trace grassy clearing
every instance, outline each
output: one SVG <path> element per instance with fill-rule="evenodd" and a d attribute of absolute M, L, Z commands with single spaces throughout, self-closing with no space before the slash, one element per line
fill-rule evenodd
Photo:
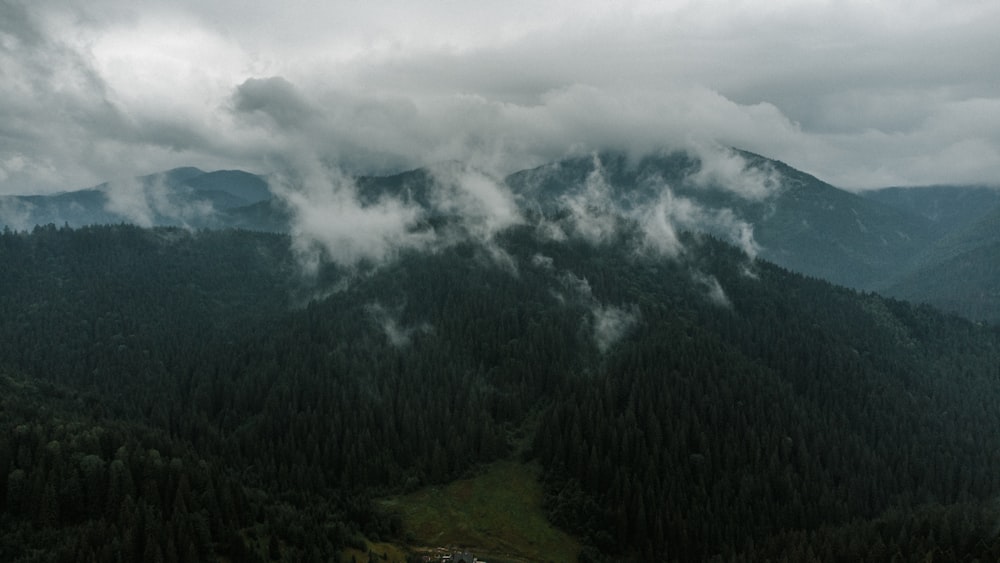
<path fill-rule="evenodd" d="M 542 507 L 542 489 L 538 479 L 538 467 L 505 460 L 491 465 L 479 475 L 440 487 L 427 488 L 405 496 L 382 500 L 383 507 L 402 516 L 405 529 L 419 546 L 461 546 L 490 562 L 541 561 L 565 562 L 576 560 L 581 546 L 572 537 L 552 527 L 545 517 Z"/>
<path fill-rule="evenodd" d="M 387 543 L 373 543 L 366 540 L 365 543 L 367 547 L 365 551 L 349 548 L 343 551 L 341 555 L 341 561 L 349 563 L 353 561 L 360 563 L 367 563 L 369 560 L 369 552 L 374 553 L 379 561 L 387 563 L 406 563 L 406 553 L 397 546 Z"/>

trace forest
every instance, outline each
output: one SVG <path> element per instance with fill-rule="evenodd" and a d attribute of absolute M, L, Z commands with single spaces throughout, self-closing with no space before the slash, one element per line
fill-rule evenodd
<path fill-rule="evenodd" d="M 548 519 L 583 542 L 580 561 L 963 561 L 1000 559 L 1000 331 L 997 327 L 791 273 L 707 235 L 683 234 L 684 255 L 668 258 L 635 252 L 635 233 L 626 228 L 602 243 L 545 238 L 527 224 L 497 233 L 494 249 L 466 240 L 432 252 L 401 250 L 388 261 L 302 272 L 288 235 L 240 230 L 146 229 L 122 224 L 75 228 L 47 225 L 0 236 L 0 561 L 339 561 L 344 549 L 373 539 L 407 544 L 401 518 L 373 502 L 378 498 L 451 482 L 490 462 L 513 458 L 540 465 Z"/>

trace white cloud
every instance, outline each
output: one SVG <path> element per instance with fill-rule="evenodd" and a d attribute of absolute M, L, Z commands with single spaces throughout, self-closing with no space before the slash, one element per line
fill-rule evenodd
<path fill-rule="evenodd" d="M 559 198 L 561 203 L 570 213 L 570 225 L 573 234 L 582 238 L 593 244 L 599 244 L 607 241 L 617 230 L 618 217 L 622 213 L 611 197 L 611 187 L 606 180 L 604 168 L 597 154 L 592 156 L 593 169 L 588 175 L 581 189 L 562 194 Z"/>
<path fill-rule="evenodd" d="M 120 179 L 109 182 L 103 190 L 107 199 L 105 205 L 106 211 L 119 215 L 127 221 L 143 227 L 150 227 L 166 219 L 184 226 L 213 215 L 214 209 L 210 201 L 189 200 L 174 192 L 175 188 L 166 184 L 164 176 L 157 176 L 145 182 L 133 178 L 125 180 Z"/>
<path fill-rule="evenodd" d="M 427 2 L 315 3 L 296 0 L 277 6 L 222 0 L 215 2 L 98 0 L 87 2 L 6 0 L 0 7 L 0 164 L 23 158 L 24 166 L 0 173 L 0 193 L 21 193 L 74 188 L 184 165 L 260 169 L 268 157 L 284 148 L 308 146 L 348 171 L 388 171 L 457 158 L 497 174 L 564 156 L 608 148 L 635 151 L 704 141 L 733 145 L 780 159 L 850 189 L 889 183 L 993 181 L 1000 177 L 999 92 L 992 72 L 1000 52 L 994 33 L 1000 23 L 1000 5 L 994 2 L 721 2 L 479 2 L 470 6 Z M 256 85 L 281 77 L 302 103 L 297 127 L 237 101 Z"/>
<path fill-rule="evenodd" d="M 687 179 L 696 186 L 717 188 L 734 193 L 745 199 L 759 201 L 766 199 L 780 192 L 782 185 L 781 175 L 769 165 L 758 167 L 749 166 L 745 159 L 738 153 L 728 148 L 715 146 L 698 145 L 692 147 L 700 162 L 700 169 Z"/>
<path fill-rule="evenodd" d="M 391 258 L 402 249 L 428 249 L 434 242 L 434 233 L 415 229 L 422 212 L 417 206 L 404 204 L 397 199 L 386 198 L 372 205 L 363 205 L 359 200 L 354 182 L 335 168 L 327 167 L 314 160 L 298 160 L 290 172 L 274 176 L 270 183 L 271 190 L 287 204 L 293 213 L 292 235 L 293 247 L 308 270 L 315 272 L 321 263 L 328 260 L 345 267 L 352 267 L 363 261 L 379 263 Z"/>
<path fill-rule="evenodd" d="M 730 308 L 732 304 L 718 280 L 714 276 L 695 270 L 691 272 L 692 280 L 704 289 L 706 298 L 712 303 L 723 308 Z"/>
<path fill-rule="evenodd" d="M 615 344 L 621 340 L 639 321 L 640 315 L 636 307 L 626 308 L 596 305 L 591 309 L 594 325 L 594 339 L 599 351 L 604 354 Z"/>
<path fill-rule="evenodd" d="M 428 332 L 432 330 L 429 324 L 423 323 L 412 326 L 405 326 L 400 322 L 399 317 L 401 312 L 400 308 L 390 310 L 378 303 L 366 305 L 365 310 L 380 327 L 391 344 L 398 348 L 407 346 L 410 342 L 414 334 L 420 332 Z"/>
<path fill-rule="evenodd" d="M 432 204 L 436 210 L 461 218 L 467 231 L 477 240 L 483 242 L 489 241 L 499 232 L 512 226 L 524 222 L 513 196 L 501 180 L 492 177 L 482 171 L 470 166 L 456 163 L 434 165 L 430 169 L 434 182 L 432 197 Z"/>

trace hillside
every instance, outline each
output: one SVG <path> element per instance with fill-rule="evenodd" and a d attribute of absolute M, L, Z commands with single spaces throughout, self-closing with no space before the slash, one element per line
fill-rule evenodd
<path fill-rule="evenodd" d="M 52 228 L 0 235 L 0 257 L 10 273 L 0 279 L 0 366 L 11 390 L 0 430 L 0 553 L 6 561 L 102 558 L 111 535 L 128 544 L 134 561 L 170 557 L 322 560 L 367 540 L 407 544 L 404 519 L 373 504 L 371 499 L 451 482 L 487 463 L 510 458 L 527 442 L 525 458 L 540 464 L 549 520 L 586 543 L 581 559 L 750 560 L 814 551 L 821 560 L 878 558 L 879 550 L 915 559 L 931 552 L 992 560 L 1000 546 L 986 521 L 995 522 L 1000 436 L 985 429 L 998 428 L 1000 333 L 925 309 L 832 286 L 770 265 L 713 238 L 678 232 L 679 256 L 652 252 L 641 223 L 625 218 L 607 240 L 551 237 L 553 224 L 572 234 L 572 217 L 551 217 L 502 229 L 491 240 L 455 240 L 434 249 L 404 248 L 383 263 L 302 270 L 288 236 L 240 231 L 199 232 L 128 227 Z M 129 484 L 108 486 L 124 466 Z M 453 225 L 432 222 L 426 229 L 454 231 Z"/>
<path fill-rule="evenodd" d="M 896 187 L 865 191 L 860 194 L 867 199 L 871 199 L 912 214 L 924 217 L 939 225 L 942 232 L 948 232 L 965 227 L 981 219 L 1000 206 L 1000 191 L 997 187 L 970 185 L 945 185 L 939 186 Z"/>
<path fill-rule="evenodd" d="M 857 289 L 885 290 L 922 268 L 935 268 L 961 251 L 975 248 L 980 239 L 962 234 L 999 202 L 996 190 L 978 187 L 889 188 L 858 194 L 848 193 L 783 163 L 743 151 L 725 149 L 705 152 L 660 152 L 637 157 L 608 152 L 554 162 L 538 168 L 516 172 L 503 179 L 503 188 L 516 196 L 515 208 L 526 215 L 572 216 L 579 234 L 600 239 L 615 217 L 624 216 L 641 221 L 660 208 L 678 228 L 714 235 L 789 269 Z M 293 178 L 286 187 L 283 178 L 266 178 L 239 171 L 204 172 L 193 168 L 180 168 L 127 182 L 107 183 L 90 189 L 47 196 L 0 197 L 0 222 L 18 231 L 46 224 L 77 226 L 126 222 L 146 226 L 182 226 L 186 228 L 237 228 L 274 232 L 290 232 L 305 209 L 294 209 L 288 197 L 306 187 Z M 445 219 L 456 211 L 453 199 L 462 189 L 445 194 L 434 186 L 457 182 L 470 170 L 452 162 L 392 175 L 337 179 L 339 197 L 356 198 L 352 205 L 372 209 L 389 203 L 413 210 L 425 220 Z M 932 302 L 957 298 L 951 288 L 943 285 L 935 295 L 923 296 Z M 984 291 L 994 280 L 980 280 Z M 281 187 L 275 196 L 268 181 Z"/>
<path fill-rule="evenodd" d="M 959 314 L 974 320 L 1000 323 L 1000 271 L 996 268 L 1000 261 L 1000 189 L 980 186 L 942 186 L 938 187 L 896 188 L 875 191 L 867 196 L 927 217 L 937 224 L 942 235 L 916 255 L 909 269 L 887 279 L 880 289 L 889 295 L 917 302 L 928 303 L 943 310 Z"/>
<path fill-rule="evenodd" d="M 622 154 L 604 154 L 593 157 L 564 161 L 511 175 L 506 181 L 516 191 L 548 213 L 560 207 L 614 207 L 627 212 L 660 199 L 667 193 L 676 220 L 690 230 L 704 231 L 746 246 L 751 245 L 760 256 L 790 269 L 849 287 L 871 290 L 908 267 L 915 256 L 941 234 L 929 219 L 841 190 L 785 164 L 743 151 L 732 151 L 719 162 L 706 161 L 685 153 L 653 155 L 632 161 Z"/>
<path fill-rule="evenodd" d="M 240 226 L 239 221 L 249 222 L 240 209 L 272 199 L 267 182 L 260 176 L 237 170 L 206 172 L 190 166 L 135 178 L 104 183 L 90 188 L 45 196 L 0 196 L 0 225 L 15 230 L 31 230 L 34 226 L 51 224 L 77 227 L 90 225 L 128 223 L 144 226 L 182 226 L 192 228 L 216 228 L 224 226 Z"/>

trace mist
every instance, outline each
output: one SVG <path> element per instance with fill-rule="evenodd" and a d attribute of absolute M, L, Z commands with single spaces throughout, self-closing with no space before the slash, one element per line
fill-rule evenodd
<path fill-rule="evenodd" d="M 167 184 L 164 175 L 158 175 L 145 182 L 137 178 L 115 180 L 106 184 L 102 190 L 106 197 L 105 210 L 120 216 L 127 221 L 143 227 L 150 227 L 164 220 L 177 223 L 187 229 L 191 223 L 210 217 L 216 212 L 210 201 L 185 199 L 174 193 L 175 188 Z"/>
<path fill-rule="evenodd" d="M 420 332 L 429 332 L 433 329 L 429 324 L 423 323 L 412 326 L 405 326 L 399 321 L 402 311 L 402 307 L 389 309 L 378 303 L 373 303 L 365 306 L 365 310 L 372 319 L 381 329 L 390 343 L 397 348 L 402 348 L 410 344 L 413 335 Z"/>
<path fill-rule="evenodd" d="M 314 275 L 325 261 L 347 268 L 353 268 L 363 261 L 380 264 L 396 256 L 403 249 L 430 249 L 436 240 L 434 232 L 416 227 L 424 212 L 414 204 L 406 204 L 395 198 L 384 198 L 371 205 L 363 205 L 359 200 L 355 180 L 335 168 L 326 166 L 315 160 L 299 160 L 293 169 L 272 176 L 269 181 L 270 190 L 287 205 L 293 216 L 291 228 L 292 246 L 306 272 Z"/>

